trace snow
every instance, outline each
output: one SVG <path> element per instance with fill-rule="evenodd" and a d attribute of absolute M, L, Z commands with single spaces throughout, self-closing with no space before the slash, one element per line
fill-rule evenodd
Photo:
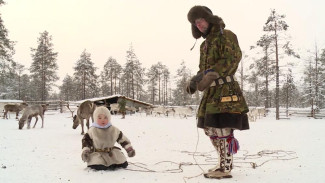
<path fill-rule="evenodd" d="M 24 101 L 20 100 L 2 100 L 1 98 L 0 103 L 21 103 Z"/>
<path fill-rule="evenodd" d="M 72 118 L 69 112 L 61 114 L 54 111 L 45 112 L 45 117 L 43 130 L 39 121 L 35 129 L 26 129 L 26 124 L 22 130 L 18 130 L 18 123 L 13 117 L 7 120 L 0 118 L 0 179 L 0 183 L 77 182 L 107 182 L 126 183 L 131 182 L 156 183 L 178 183 L 217 182 L 217 180 L 203 178 L 201 167 L 205 171 L 216 164 L 216 153 L 210 142 L 201 129 L 197 130 L 195 117 L 184 118 L 174 117 L 147 117 L 143 114 L 126 115 L 126 119 L 121 119 L 121 116 L 112 116 L 112 123 L 122 131 L 131 141 L 137 156 L 128 159 L 130 164 L 127 169 L 121 169 L 114 171 L 94 171 L 89 169 L 81 159 L 81 128 L 72 129 Z M 250 130 L 242 131 L 235 131 L 235 136 L 239 141 L 241 149 L 234 157 L 234 168 L 232 172 L 233 178 L 220 181 L 229 182 L 252 183 L 256 182 L 271 183 L 286 183 L 290 182 L 299 183 L 311 182 L 320 183 L 325 181 L 325 158 L 321 155 L 325 153 L 325 143 L 324 139 L 325 119 L 310 119 L 306 117 L 293 117 L 289 120 L 275 120 L 273 113 L 250 124 Z"/>

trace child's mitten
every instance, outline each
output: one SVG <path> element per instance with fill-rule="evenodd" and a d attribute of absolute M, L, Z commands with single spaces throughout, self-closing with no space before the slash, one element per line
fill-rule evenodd
<path fill-rule="evenodd" d="M 90 149 L 88 148 L 84 148 L 83 152 L 82 150 L 82 156 L 81 154 L 82 159 L 84 162 L 88 162 L 90 157 Z"/>
<path fill-rule="evenodd" d="M 135 155 L 135 151 L 132 147 L 132 146 L 128 148 L 127 147 L 126 151 L 128 155 L 128 157 L 134 157 Z"/>

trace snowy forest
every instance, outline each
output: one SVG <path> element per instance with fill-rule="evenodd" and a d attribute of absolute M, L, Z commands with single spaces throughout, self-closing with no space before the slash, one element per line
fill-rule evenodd
<path fill-rule="evenodd" d="M 200 101 L 201 93 L 197 92 L 193 95 L 187 94 L 185 88 L 190 79 L 198 71 L 191 71 L 184 62 L 180 65 L 176 73 L 171 73 L 169 68 L 161 62 L 153 63 L 150 68 L 143 67 L 137 56 L 135 47 L 131 44 L 125 55 L 124 65 L 112 55 L 106 60 L 103 68 L 98 68 L 92 61 L 91 53 L 86 49 L 81 52 L 79 58 L 75 58 L 75 65 L 72 73 L 67 74 L 64 78 L 59 78 L 57 72 L 60 69 L 57 64 L 57 58 L 59 54 L 54 48 L 51 33 L 45 30 L 36 38 L 38 44 L 31 48 L 30 53 L 33 61 L 30 67 L 20 64 L 12 58 L 15 53 L 15 43 L 20 40 L 11 40 L 5 25 L 5 21 L 0 15 L 0 99 L 17 99 L 27 101 L 39 101 L 58 100 L 73 101 L 96 97 L 108 96 L 118 94 L 156 105 L 197 105 Z M 241 86 L 249 106 L 271 108 L 291 107 L 302 108 L 312 107 L 317 110 L 325 107 L 325 48 L 319 48 L 317 44 L 309 50 L 295 51 L 286 32 L 289 27 L 284 14 L 280 14 L 275 10 L 271 10 L 269 17 L 265 17 L 265 24 L 260 26 L 263 30 L 263 36 L 253 42 L 250 50 L 243 50 L 243 57 L 236 74 L 237 79 Z M 294 69 L 299 61 L 304 64 L 302 79 L 296 80 Z M 57 81 L 62 81 L 62 85 L 56 86 Z M 5 5 L 4 1 L 0 0 L 0 6 Z M 309 55 L 307 59 L 299 55 Z"/>

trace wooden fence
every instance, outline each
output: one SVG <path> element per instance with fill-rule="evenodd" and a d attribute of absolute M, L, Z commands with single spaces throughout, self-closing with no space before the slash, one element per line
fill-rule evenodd
<path fill-rule="evenodd" d="M 316 119 L 320 119 L 325 118 L 325 109 L 311 111 L 311 109 L 305 108 L 302 109 L 298 108 L 289 108 L 288 110 L 283 108 L 281 108 L 279 112 L 280 112 L 280 118 L 284 119 L 289 118 L 292 116 L 301 117 L 312 117 Z"/>

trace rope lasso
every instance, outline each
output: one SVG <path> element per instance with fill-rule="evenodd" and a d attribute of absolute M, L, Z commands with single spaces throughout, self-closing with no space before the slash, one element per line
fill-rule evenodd
<path fill-rule="evenodd" d="M 180 162 L 180 163 L 167 160 L 165 161 L 160 161 L 154 164 L 155 166 L 160 165 L 166 163 L 170 163 L 174 167 L 168 168 L 164 170 L 155 170 L 151 168 L 148 168 L 148 165 L 138 162 L 135 163 L 129 162 L 129 164 L 137 168 L 126 168 L 126 170 L 131 171 L 145 172 L 152 173 L 184 173 L 183 166 L 199 166 L 203 173 L 189 177 L 183 177 L 184 182 L 186 183 L 186 180 L 194 178 L 201 176 L 204 172 L 201 166 L 214 165 L 217 163 L 217 159 L 210 154 L 215 152 L 215 150 L 208 152 L 198 152 L 180 151 L 180 153 L 185 153 L 193 157 L 195 163 L 189 162 Z M 238 154 L 234 159 L 234 164 L 236 164 L 234 167 L 241 168 L 251 168 L 255 169 L 264 165 L 272 161 L 279 160 L 291 160 L 299 158 L 294 151 L 276 150 L 262 150 L 255 154 L 248 154 L 248 151 L 242 150 L 240 151 L 245 153 L 243 153 L 242 157 L 238 157 Z M 197 163 L 196 157 L 199 156 L 205 158 L 205 163 Z M 258 163 L 251 160 L 257 160 L 262 158 L 272 158 L 270 159 L 262 161 L 264 162 Z M 250 165 L 245 167 L 245 164 Z M 237 164 L 242 164 L 241 166 Z"/>

